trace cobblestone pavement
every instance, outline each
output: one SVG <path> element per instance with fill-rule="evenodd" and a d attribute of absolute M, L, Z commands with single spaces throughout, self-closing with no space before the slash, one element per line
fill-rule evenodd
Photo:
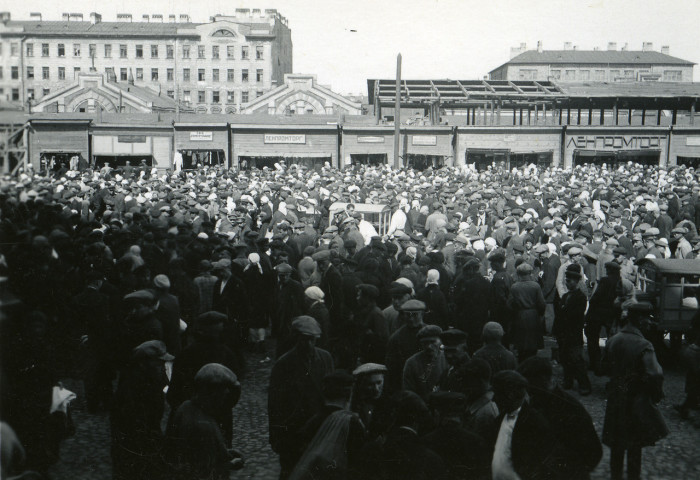
<path fill-rule="evenodd" d="M 250 478 L 264 480 L 277 478 L 279 471 L 277 457 L 271 450 L 268 443 L 267 406 L 267 388 L 272 362 L 261 362 L 263 356 L 255 354 L 248 358 L 248 375 L 242 383 L 242 397 L 234 412 L 234 446 L 244 454 L 246 465 L 242 470 L 232 473 L 231 479 Z M 666 398 L 661 402 L 660 407 L 671 433 L 654 447 L 644 448 L 642 475 L 644 479 L 683 479 L 700 478 L 700 412 L 692 412 L 690 420 L 682 421 L 672 406 L 681 402 L 684 396 L 684 376 L 679 370 L 667 370 L 665 384 Z M 106 480 L 111 478 L 111 465 L 109 453 L 109 419 L 107 414 L 86 414 L 83 399 L 81 382 L 69 379 L 64 382 L 66 387 L 78 393 L 78 399 L 74 404 L 74 419 L 76 426 L 76 435 L 63 443 L 61 459 L 51 470 L 51 479 L 56 480 Z M 598 432 L 602 431 L 605 408 L 605 389 L 606 378 L 591 375 L 593 394 L 587 397 L 581 397 L 574 392 L 591 414 Z M 604 458 L 591 476 L 594 480 L 610 478 L 609 465 L 609 449 L 604 446 Z M 561 377 L 561 367 L 555 367 L 555 374 Z M 540 355 L 549 355 L 547 349 Z"/>

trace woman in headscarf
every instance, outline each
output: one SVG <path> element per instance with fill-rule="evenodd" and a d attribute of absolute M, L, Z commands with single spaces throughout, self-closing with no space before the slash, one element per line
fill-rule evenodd
<path fill-rule="evenodd" d="M 250 305 L 248 322 L 250 347 L 256 352 L 263 353 L 265 350 L 264 343 L 266 335 L 266 329 L 269 325 L 269 295 L 273 288 L 271 272 L 266 272 L 261 262 L 261 256 L 254 252 L 249 254 L 247 259 L 249 263 L 243 268 L 243 273 L 245 284 L 248 288 Z"/>

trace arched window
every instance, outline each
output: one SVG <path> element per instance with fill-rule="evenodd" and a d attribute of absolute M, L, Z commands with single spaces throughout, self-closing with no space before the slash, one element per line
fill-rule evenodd
<path fill-rule="evenodd" d="M 214 32 L 211 36 L 214 37 L 235 37 L 234 33 L 232 31 L 225 29 L 219 29 Z"/>

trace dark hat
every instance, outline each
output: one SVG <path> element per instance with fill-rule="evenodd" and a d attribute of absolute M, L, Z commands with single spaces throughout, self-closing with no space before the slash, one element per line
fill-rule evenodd
<path fill-rule="evenodd" d="M 452 413 L 457 414 L 463 414 L 466 406 L 467 399 L 465 395 L 458 392 L 441 391 L 430 393 L 428 399 L 428 404 L 430 408 L 438 411 L 444 414 L 448 414 Z"/>
<path fill-rule="evenodd" d="M 344 242 L 344 248 L 355 248 L 357 247 L 357 243 L 355 240 L 351 239 L 346 239 Z"/>
<path fill-rule="evenodd" d="M 522 275 L 528 275 L 532 273 L 534 269 L 533 266 L 526 262 L 524 262 L 519 265 L 516 269 L 517 274 Z"/>
<path fill-rule="evenodd" d="M 352 372 L 354 376 L 358 376 L 363 375 L 379 373 L 385 374 L 388 370 L 386 366 L 381 364 L 373 363 L 366 363 L 359 366 Z"/>
<path fill-rule="evenodd" d="M 463 269 L 478 269 L 481 267 L 481 263 L 476 257 L 472 256 L 465 261 L 465 262 L 463 266 Z"/>
<path fill-rule="evenodd" d="M 442 334 L 442 330 L 439 326 L 435 325 L 424 325 L 418 332 L 416 336 L 419 341 L 427 339 L 440 338 L 441 334 Z"/>
<path fill-rule="evenodd" d="M 278 273 L 283 274 L 291 274 L 293 271 L 293 269 L 289 264 L 285 263 L 281 263 L 275 267 L 275 269 Z"/>
<path fill-rule="evenodd" d="M 519 373 L 513 370 L 503 370 L 493 375 L 491 383 L 494 392 L 503 392 L 514 389 L 526 389 L 528 384 L 528 383 L 525 377 Z"/>
<path fill-rule="evenodd" d="M 616 247 L 611 251 L 616 255 L 627 255 L 627 250 L 623 247 Z"/>
<path fill-rule="evenodd" d="M 639 302 L 631 304 L 628 308 L 628 313 L 634 313 L 640 315 L 646 315 L 651 314 L 654 310 L 653 305 L 649 302 Z"/>
<path fill-rule="evenodd" d="M 213 267 L 211 262 L 208 260 L 204 260 L 200 261 L 199 266 L 200 272 L 206 272 L 211 271 Z"/>
<path fill-rule="evenodd" d="M 295 318 L 292 323 L 292 329 L 298 333 L 302 335 L 316 336 L 320 336 L 322 332 L 321 328 L 319 324 L 313 317 L 307 315 L 303 315 Z"/>
<path fill-rule="evenodd" d="M 239 386 L 240 384 L 235 373 L 225 366 L 218 363 L 209 363 L 200 368 L 194 379 L 196 386 L 205 385 L 216 385 Z"/>
<path fill-rule="evenodd" d="M 467 338 L 466 333 L 458 329 L 452 328 L 441 332 L 440 337 L 444 345 L 448 347 L 452 347 L 457 346 L 466 342 Z"/>
<path fill-rule="evenodd" d="M 209 311 L 199 315 L 195 318 L 193 327 L 195 332 L 206 335 L 217 334 L 223 330 L 223 324 L 228 318 L 225 314 L 215 311 Z"/>
<path fill-rule="evenodd" d="M 400 306 L 399 311 L 426 311 L 426 304 L 419 300 L 412 299 L 405 302 Z"/>
<path fill-rule="evenodd" d="M 312 259 L 317 262 L 320 261 L 329 260 L 330 258 L 330 250 L 325 249 L 317 252 L 312 255 Z"/>
<path fill-rule="evenodd" d="M 141 344 L 132 350 L 132 356 L 134 359 L 151 358 L 161 359 L 165 361 L 171 361 L 175 358 L 172 355 L 168 354 L 164 342 L 157 340 L 151 340 Z"/>
<path fill-rule="evenodd" d="M 155 301 L 155 298 L 152 292 L 148 290 L 143 289 L 127 294 L 124 298 L 125 301 L 139 302 L 142 303 L 151 303 Z"/>
<path fill-rule="evenodd" d="M 376 286 L 369 284 L 360 284 L 356 286 L 356 287 L 359 292 L 362 292 L 363 295 L 375 300 L 379 297 L 380 293 L 378 288 Z"/>
<path fill-rule="evenodd" d="M 506 258 L 505 259 L 505 255 L 502 251 L 498 251 L 491 254 L 488 258 L 488 260 L 493 264 L 501 264 L 505 262 Z"/>
<path fill-rule="evenodd" d="M 354 382 L 354 376 L 343 370 L 337 370 L 324 376 L 322 380 L 322 387 L 325 394 L 331 393 L 336 394 L 343 391 L 347 391 L 349 394 Z"/>
<path fill-rule="evenodd" d="M 565 277 L 569 278 L 580 279 L 582 277 L 580 264 L 572 263 L 567 266 L 565 273 Z"/>
<path fill-rule="evenodd" d="M 411 294 L 412 292 L 411 288 L 404 284 L 399 282 L 392 282 L 389 288 L 391 295 L 402 296 L 406 294 Z"/>
<path fill-rule="evenodd" d="M 593 239 L 592 238 L 591 234 L 586 230 L 584 229 L 582 229 L 577 232 L 576 231 L 575 237 L 583 237 L 589 240 Z"/>
<path fill-rule="evenodd" d="M 621 269 L 621 265 L 617 262 L 613 261 L 609 261 L 604 264 L 606 271 L 615 271 L 619 272 Z"/>

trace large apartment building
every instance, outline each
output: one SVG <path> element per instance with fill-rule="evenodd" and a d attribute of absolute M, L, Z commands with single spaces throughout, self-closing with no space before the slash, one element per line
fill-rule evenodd
<path fill-rule="evenodd" d="M 292 39 L 287 20 L 275 10 L 236 9 L 234 15 L 216 15 L 207 23 L 193 23 L 188 15 L 144 15 L 139 19 L 129 14 L 119 14 L 115 22 L 103 22 L 100 14 L 92 12 L 86 21 L 81 14 L 63 14 L 62 21 L 47 21 L 33 13 L 30 20 L 11 20 L 9 11 L 0 13 L 0 99 L 25 105 L 77 82 L 80 73 L 91 71 L 104 72 L 112 81 L 133 83 L 170 97 L 191 107 L 198 113 L 238 113 L 244 105 L 284 82 L 284 74 L 292 72 Z"/>
<path fill-rule="evenodd" d="M 629 50 L 627 43 L 618 50 L 616 42 L 608 42 L 607 49 L 581 50 L 569 42 L 564 43 L 564 50 L 544 50 L 540 41 L 536 49 L 528 50 L 525 43 L 511 49 L 511 59 L 507 62 L 488 73 L 491 80 L 538 80 L 562 82 L 583 82 L 587 81 L 604 82 L 654 81 L 671 82 L 692 82 L 694 63 L 670 55 L 668 46 L 661 47 L 661 51 L 654 51 L 652 42 L 644 42 L 641 50 Z"/>

